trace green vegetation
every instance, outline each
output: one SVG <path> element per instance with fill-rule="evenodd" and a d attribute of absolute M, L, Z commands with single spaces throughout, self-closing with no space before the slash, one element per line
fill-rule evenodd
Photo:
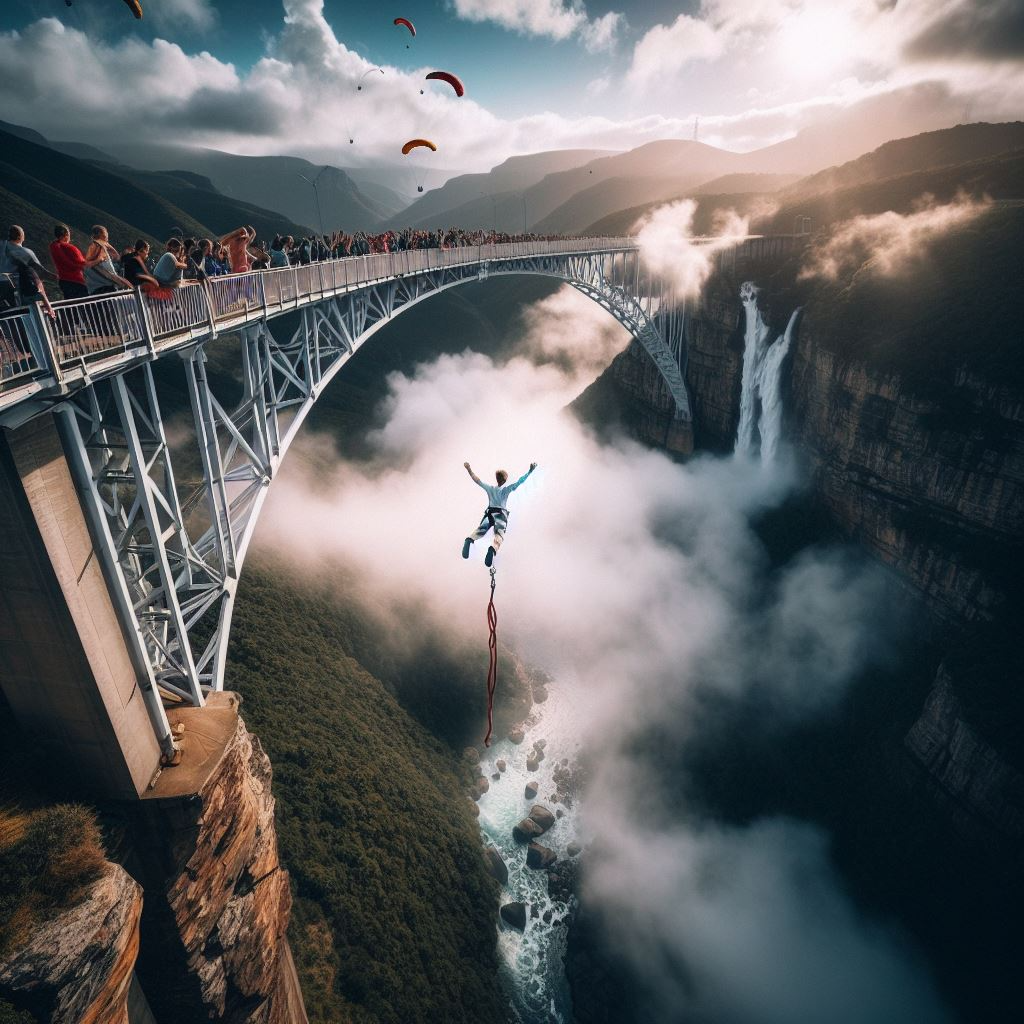
<path fill-rule="evenodd" d="M 392 1024 L 437 1021 L 489 1024 L 507 1019 L 497 975 L 495 940 L 496 890 L 485 869 L 472 807 L 464 792 L 467 770 L 453 750 L 434 738 L 405 711 L 383 683 L 346 652 L 358 624 L 329 590 L 272 573 L 254 560 L 247 564 L 234 619 L 226 685 L 243 693 L 243 716 L 263 743 L 273 763 L 279 843 L 297 898 L 290 934 L 311 1021 Z"/>
<path fill-rule="evenodd" d="M 0 808 L 0 954 L 25 941 L 34 925 L 49 912 L 68 909 L 83 897 L 89 885 L 101 876 L 106 860 L 95 815 L 84 806 L 61 804 L 30 812 L 14 808 Z"/>

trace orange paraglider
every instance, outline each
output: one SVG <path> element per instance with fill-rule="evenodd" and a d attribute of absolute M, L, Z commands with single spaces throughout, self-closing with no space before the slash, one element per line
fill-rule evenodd
<path fill-rule="evenodd" d="M 434 71 L 426 75 L 426 80 L 433 80 L 444 81 L 452 87 L 458 97 L 464 96 L 465 91 L 464 86 L 460 79 L 455 75 L 445 71 Z"/>
<path fill-rule="evenodd" d="M 413 139 L 404 144 L 401 151 L 403 155 L 408 155 L 414 149 L 418 147 L 424 147 L 428 148 L 433 152 L 437 152 L 437 146 L 429 140 L 423 139 Z"/>
<path fill-rule="evenodd" d="M 124 2 L 129 8 L 136 19 L 140 21 L 143 17 L 143 12 L 140 0 L 124 0 Z M 73 6 L 72 0 L 65 0 L 65 4 L 69 8 Z"/>

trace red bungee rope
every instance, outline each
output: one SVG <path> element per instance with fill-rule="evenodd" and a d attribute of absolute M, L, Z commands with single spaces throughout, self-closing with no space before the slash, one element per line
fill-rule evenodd
<path fill-rule="evenodd" d="M 489 747 L 493 725 L 493 701 L 496 685 L 497 659 L 497 614 L 494 602 L 494 596 L 496 585 L 496 569 L 492 566 L 490 570 L 491 580 L 491 590 L 490 599 L 487 609 L 487 620 L 490 632 L 489 639 L 489 666 L 487 684 L 488 699 L 487 712 L 488 729 L 484 742 L 485 747 Z"/>

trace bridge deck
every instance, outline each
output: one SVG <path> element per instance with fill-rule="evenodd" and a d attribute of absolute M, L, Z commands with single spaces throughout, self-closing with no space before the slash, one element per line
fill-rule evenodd
<path fill-rule="evenodd" d="M 636 242 L 629 238 L 586 239 L 492 244 L 448 249 L 427 249 L 344 258 L 305 265 L 210 278 L 205 284 L 182 286 L 166 301 L 130 291 L 55 303 L 56 318 L 52 322 L 35 307 L 0 317 L 0 417 L 15 423 L 31 413 L 28 409 L 12 416 L 9 410 L 49 394 L 62 394 L 171 351 L 266 318 L 274 317 L 381 282 L 448 269 L 545 256 L 636 251 Z"/>

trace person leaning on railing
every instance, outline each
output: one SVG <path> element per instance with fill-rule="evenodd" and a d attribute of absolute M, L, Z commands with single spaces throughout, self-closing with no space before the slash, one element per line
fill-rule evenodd
<path fill-rule="evenodd" d="M 138 239 L 132 249 L 126 251 L 122 256 L 122 264 L 124 276 L 129 282 L 131 286 L 141 288 L 144 294 L 155 298 L 170 299 L 173 294 L 170 289 L 162 287 L 160 283 L 153 275 L 149 273 L 147 261 L 150 253 L 150 246 L 144 239 Z"/>
<path fill-rule="evenodd" d="M 29 266 L 41 279 L 44 275 L 55 280 L 56 275 L 42 266 L 33 250 L 24 245 L 25 237 L 24 230 L 18 225 L 10 225 L 7 241 L 0 243 L 0 274 L 9 275 L 14 286 L 18 287 L 17 279 L 20 266 L 24 264 Z"/>
<path fill-rule="evenodd" d="M 101 225 L 94 225 L 91 232 L 92 241 L 85 255 L 84 279 L 90 295 L 106 294 L 121 289 L 133 287 L 129 281 L 117 273 L 114 261 L 118 256 L 117 250 L 110 244 L 107 229 Z"/>

